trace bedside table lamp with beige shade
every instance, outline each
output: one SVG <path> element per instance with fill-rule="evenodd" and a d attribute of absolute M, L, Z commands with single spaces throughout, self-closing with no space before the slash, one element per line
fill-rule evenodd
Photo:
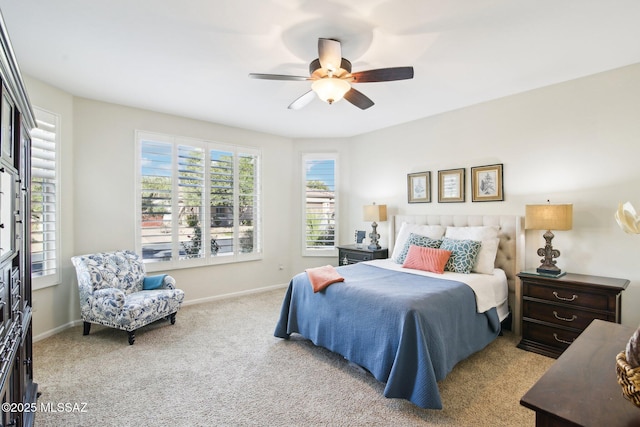
<path fill-rule="evenodd" d="M 387 205 L 377 205 L 374 203 L 371 205 L 364 206 L 363 211 L 363 216 L 365 221 L 372 221 L 372 232 L 369 236 L 371 240 L 371 242 L 367 249 L 373 250 L 382 249 L 378 242 L 380 236 L 377 232 L 377 221 L 387 221 Z"/>
<path fill-rule="evenodd" d="M 552 240 L 554 236 L 551 230 L 568 230 L 572 229 L 573 210 L 573 204 L 547 204 L 539 205 L 526 205 L 525 220 L 525 229 L 542 230 L 546 230 L 543 236 L 546 243 L 544 248 L 539 248 L 537 252 L 538 256 L 543 256 L 542 263 L 536 270 L 539 274 L 545 274 L 553 276 L 558 276 L 562 274 L 561 269 L 557 267 L 555 259 L 560 256 L 560 251 L 552 247 Z"/>

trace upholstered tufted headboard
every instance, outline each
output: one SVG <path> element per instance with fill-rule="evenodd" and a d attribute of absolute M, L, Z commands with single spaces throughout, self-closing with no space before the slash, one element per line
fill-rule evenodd
<path fill-rule="evenodd" d="M 523 254 L 524 242 L 524 231 L 522 225 L 522 217 L 516 216 L 488 215 L 396 215 L 390 222 L 390 237 L 389 248 L 391 252 L 402 222 L 418 224 L 464 227 L 465 226 L 498 226 L 500 241 L 496 258 L 495 266 L 504 270 L 507 277 L 509 289 L 509 302 L 513 315 L 514 323 L 512 328 L 516 334 L 520 334 L 521 302 L 521 292 L 517 275 L 524 267 L 524 258 Z"/>

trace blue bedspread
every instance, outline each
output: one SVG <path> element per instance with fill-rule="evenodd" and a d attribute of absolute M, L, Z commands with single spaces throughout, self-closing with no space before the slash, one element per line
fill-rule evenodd
<path fill-rule="evenodd" d="M 314 293 L 306 273 L 295 275 L 287 289 L 274 335 L 286 339 L 295 332 L 310 340 L 316 345 L 324 347 L 367 369 L 380 381 L 387 383 L 384 392 L 385 397 L 406 399 L 423 408 L 442 409 L 437 382 L 443 379 L 457 363 L 483 348 L 498 336 L 500 325 L 495 308 L 481 314 L 477 313 L 474 293 L 471 288 L 462 283 L 389 270 L 361 263 L 336 268 L 346 281 L 329 286 L 322 292 Z"/>

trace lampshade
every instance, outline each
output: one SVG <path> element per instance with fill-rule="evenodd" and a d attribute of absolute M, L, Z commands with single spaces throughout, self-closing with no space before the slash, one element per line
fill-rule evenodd
<path fill-rule="evenodd" d="M 312 89 L 318 96 L 322 100 L 330 104 L 338 101 L 343 98 L 344 94 L 351 89 L 351 85 L 345 80 L 333 77 L 328 77 L 316 80 L 312 84 Z"/>
<path fill-rule="evenodd" d="M 525 229 L 544 230 L 568 230 L 572 229 L 573 208 L 572 204 L 544 204 L 542 205 L 526 205 L 525 220 Z"/>
<path fill-rule="evenodd" d="M 371 221 L 375 222 L 380 221 L 387 221 L 387 205 L 379 205 L 373 204 L 371 205 L 364 206 L 363 211 L 364 221 Z"/>

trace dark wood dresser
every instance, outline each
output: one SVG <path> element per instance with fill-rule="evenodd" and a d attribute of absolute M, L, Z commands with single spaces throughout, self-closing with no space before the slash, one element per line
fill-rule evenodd
<path fill-rule="evenodd" d="M 376 250 L 369 249 L 365 246 L 359 248 L 355 245 L 346 245 L 344 246 L 338 246 L 339 254 L 339 265 L 345 265 L 377 259 L 384 259 L 388 258 L 388 248 L 383 248 Z"/>
<path fill-rule="evenodd" d="M 629 280 L 569 273 L 557 278 L 547 277 L 527 272 L 518 274 L 522 284 L 522 310 L 523 314 L 522 325 L 522 339 L 517 347 L 556 358 L 569 346 L 594 319 L 598 319 L 617 323 L 621 322 L 621 293 L 629 285 Z"/>
<path fill-rule="evenodd" d="M 31 259 L 31 141 L 30 132 L 35 126 L 35 119 L 9 38 L 4 21 L 0 15 L 0 399 L 2 406 L 0 425 L 26 427 L 34 425 L 37 394 L 37 385 L 33 380 L 32 316 Z"/>
<path fill-rule="evenodd" d="M 521 399 L 520 404 L 536 412 L 536 427 L 576 426 L 595 427 L 640 426 L 640 408 L 625 398 L 617 381 L 616 368 L 616 355 L 625 349 L 626 344 L 633 333 L 635 329 L 614 323 L 598 320 L 594 320 L 566 351 L 558 359 L 530 390 Z"/>

